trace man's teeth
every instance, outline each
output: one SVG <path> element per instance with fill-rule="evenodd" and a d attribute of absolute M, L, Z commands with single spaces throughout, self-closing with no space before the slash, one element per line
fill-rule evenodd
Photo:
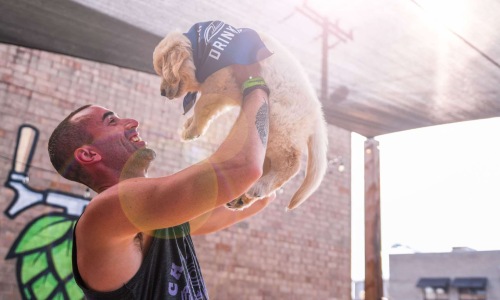
<path fill-rule="evenodd" d="M 137 142 L 141 141 L 141 138 L 139 136 L 135 136 L 131 138 L 132 143 L 133 142 Z"/>

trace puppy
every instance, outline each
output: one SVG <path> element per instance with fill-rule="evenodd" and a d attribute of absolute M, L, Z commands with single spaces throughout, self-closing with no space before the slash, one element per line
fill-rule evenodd
<path fill-rule="evenodd" d="M 235 80 L 236 76 L 231 64 L 245 65 L 258 63 L 263 77 L 271 92 L 270 99 L 269 135 L 263 176 L 243 196 L 225 205 L 231 209 L 239 210 L 249 206 L 255 201 L 270 195 L 282 186 L 299 172 L 302 155 L 307 150 L 307 166 L 304 180 L 288 204 L 287 210 L 294 209 L 306 200 L 319 186 L 324 176 L 327 165 L 327 127 L 323 114 L 321 104 L 299 62 L 280 44 L 270 37 L 246 28 L 235 28 L 220 21 L 196 23 L 187 33 L 171 32 L 156 46 L 153 55 L 154 70 L 162 77 L 161 88 L 162 95 L 174 99 L 186 95 L 184 102 L 185 112 L 195 101 L 193 115 L 186 120 L 182 134 L 183 140 L 192 140 L 204 134 L 213 119 L 231 107 L 240 106 L 242 99 L 241 88 Z M 196 92 L 201 94 L 196 102 Z M 244 44 L 238 47 L 237 43 Z"/>

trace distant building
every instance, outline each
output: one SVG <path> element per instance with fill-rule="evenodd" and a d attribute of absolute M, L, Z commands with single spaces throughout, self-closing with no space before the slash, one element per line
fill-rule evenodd
<path fill-rule="evenodd" d="M 454 248 L 452 252 L 439 253 L 394 254 L 389 256 L 390 268 L 390 274 L 388 300 L 500 300 L 500 251 L 478 251 L 468 248 Z"/>
<path fill-rule="evenodd" d="M 352 284 L 352 300 L 365 300 L 365 289 L 364 280 L 359 280 L 361 281 L 353 281 Z M 388 283 L 389 283 L 387 279 L 383 279 L 383 290 L 384 295 L 388 295 Z M 389 299 L 385 296 L 381 299 L 384 300 Z"/>
<path fill-rule="evenodd" d="M 364 298 L 364 281 L 353 281 L 353 291 L 352 300 L 363 300 Z"/>

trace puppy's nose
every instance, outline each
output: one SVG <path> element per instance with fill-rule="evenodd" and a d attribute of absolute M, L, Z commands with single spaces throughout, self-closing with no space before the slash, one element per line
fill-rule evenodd
<path fill-rule="evenodd" d="M 161 96 L 166 97 L 166 93 L 165 89 L 161 89 Z"/>

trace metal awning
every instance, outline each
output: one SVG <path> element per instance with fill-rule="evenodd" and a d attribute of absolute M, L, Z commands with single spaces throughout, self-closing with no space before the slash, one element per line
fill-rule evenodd
<path fill-rule="evenodd" d="M 464 277 L 460 278 L 455 278 L 452 283 L 451 285 L 452 287 L 461 288 L 462 288 L 485 289 L 487 284 L 487 278 L 483 277 Z"/>
<path fill-rule="evenodd" d="M 425 278 L 420 278 L 416 286 L 420 288 L 432 287 L 435 288 L 442 288 L 446 289 L 449 287 L 450 283 L 450 279 L 448 278 L 427 278 L 423 277 Z"/>

